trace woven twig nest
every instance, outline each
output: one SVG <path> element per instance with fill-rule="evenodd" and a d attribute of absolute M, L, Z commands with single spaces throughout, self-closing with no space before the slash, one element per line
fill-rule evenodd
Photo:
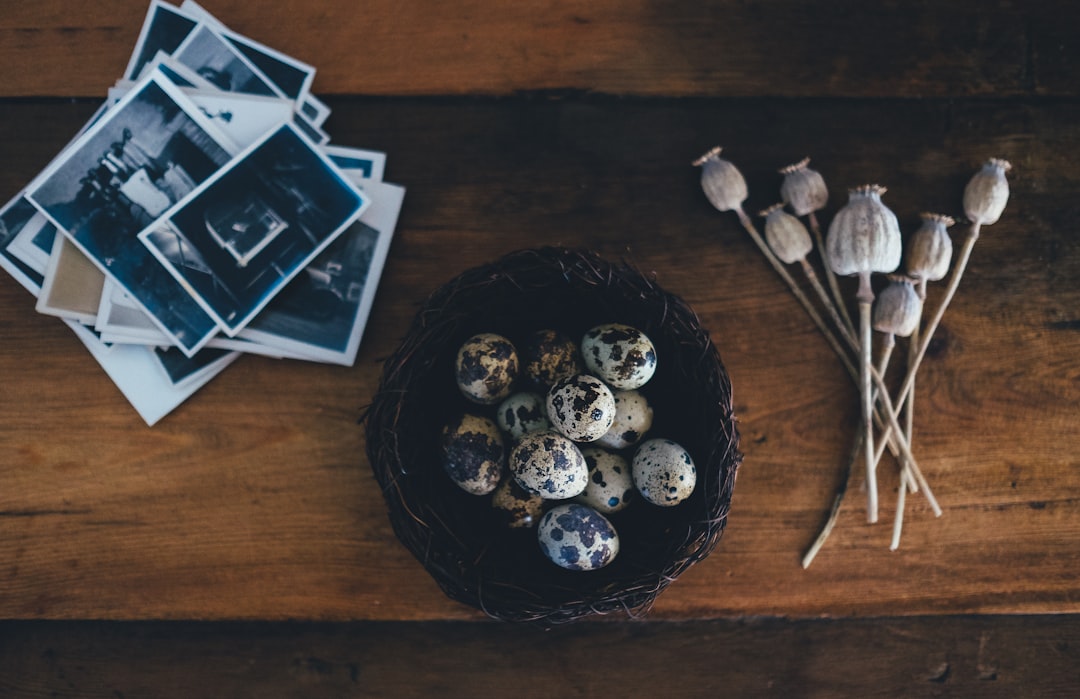
<path fill-rule="evenodd" d="M 740 455 L 729 380 L 716 349 L 694 312 L 682 301 L 630 266 L 610 263 L 591 253 L 555 248 L 519 251 L 465 272 L 433 293 L 418 313 L 400 347 L 386 362 L 380 386 L 365 416 L 367 451 L 376 479 L 382 487 L 394 532 L 449 596 L 499 619 L 553 623 L 617 611 L 635 615 L 646 611 L 670 582 L 713 550 L 724 530 Z M 643 329 L 656 346 L 659 368 L 642 390 L 656 411 L 651 435 L 673 439 L 689 451 L 698 467 L 698 483 L 691 498 L 675 507 L 662 508 L 641 502 L 609 517 L 620 533 L 621 549 L 615 561 L 605 568 L 583 573 L 557 567 L 541 554 L 534 529 L 510 529 L 501 523 L 487 500 L 456 488 L 440 465 L 439 433 L 445 423 L 477 405 L 467 404 L 456 386 L 453 367 L 455 352 L 465 339 L 479 332 L 495 332 L 514 340 L 542 328 L 555 328 L 578 340 L 592 326 L 613 321 Z"/>

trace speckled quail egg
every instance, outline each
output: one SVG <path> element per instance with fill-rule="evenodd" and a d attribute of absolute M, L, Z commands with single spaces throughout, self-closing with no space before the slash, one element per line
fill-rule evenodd
<path fill-rule="evenodd" d="M 588 469 L 588 481 L 584 491 L 574 500 L 605 514 L 619 511 L 631 504 L 637 495 L 632 478 L 630 465 L 623 456 L 594 446 L 580 448 Z"/>
<path fill-rule="evenodd" d="M 475 495 L 483 495 L 491 492 L 496 488 L 505 472 L 506 452 L 502 434 L 495 422 L 481 415 L 465 414 L 444 427 L 441 437 L 443 467 L 452 480 L 465 491 Z"/>
<path fill-rule="evenodd" d="M 521 350 L 523 375 L 537 388 L 547 390 L 559 380 L 583 373 L 584 369 L 577 345 L 568 337 L 559 331 L 551 329 L 544 329 L 533 333 L 524 340 Z"/>
<path fill-rule="evenodd" d="M 529 392 L 520 392 L 511 395 L 500 404 L 496 412 L 496 421 L 500 428 L 514 440 L 520 439 L 524 434 L 551 428 L 551 424 L 547 416 L 545 399 L 538 394 Z"/>
<path fill-rule="evenodd" d="M 657 355 L 652 341 L 641 331 L 627 324 L 611 323 L 593 327 L 584 335 L 581 345 L 581 351 L 587 370 L 599 377 L 615 389 L 630 390 L 641 387 L 651 379 L 657 367 Z"/>
<path fill-rule="evenodd" d="M 493 492 L 491 504 L 509 528 L 530 528 L 536 526 L 543 513 L 546 501 L 538 496 L 526 492 L 513 477 L 508 474 Z"/>
<path fill-rule="evenodd" d="M 509 459 L 509 469 L 518 483 L 525 491 L 546 499 L 567 499 L 582 493 L 587 482 L 588 473 L 584 458 L 576 444 L 565 436 L 549 430 L 530 433 L 523 436 L 512 450 Z"/>
<path fill-rule="evenodd" d="M 688 498 L 693 491 L 696 483 L 696 468 L 690 455 L 685 448 L 670 439 L 650 439 L 640 445 L 634 455 L 631 463 L 633 482 L 644 499 L 659 506 L 674 506 Z"/>
<path fill-rule="evenodd" d="M 519 359 L 515 346 L 505 337 L 492 333 L 481 333 L 471 337 L 462 344 L 456 356 L 455 373 L 458 386 L 464 396 L 473 402 L 485 405 L 492 405 L 498 403 L 509 396 L 520 371 Z"/>
<path fill-rule="evenodd" d="M 652 426 L 653 418 L 653 410 L 647 399 L 638 390 L 622 391 L 615 390 L 613 394 L 615 402 L 615 418 L 609 430 L 597 440 L 597 444 L 616 450 L 628 448 L 638 443 Z"/>
<path fill-rule="evenodd" d="M 611 563 L 619 553 L 619 536 L 613 525 L 601 514 L 589 507 L 574 503 L 556 505 L 540 519 L 537 534 L 539 545 L 545 556 L 557 565 L 568 570 L 582 571 L 599 569 Z"/>
<path fill-rule="evenodd" d="M 596 377 L 585 373 L 558 381 L 549 391 L 546 399 L 549 420 L 554 428 L 574 441 L 589 442 L 597 440 L 609 430 L 615 418 L 615 402 L 611 389 Z"/>

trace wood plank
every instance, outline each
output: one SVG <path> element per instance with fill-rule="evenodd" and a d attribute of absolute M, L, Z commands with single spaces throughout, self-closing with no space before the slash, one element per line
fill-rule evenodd
<path fill-rule="evenodd" d="M 1 623 L 0 633 L 0 690 L 7 696 L 121 697 L 186 697 L 207 695 L 238 697 L 460 697 L 513 695 L 517 697 L 602 696 L 615 685 L 632 694 L 689 697 L 741 696 L 818 697 L 884 696 L 1071 697 L 1080 679 L 1080 621 L 1075 617 L 959 617 L 830 621 L 770 619 L 679 623 L 583 624 L 548 629 L 484 623 L 236 624 L 150 623 Z"/>
<path fill-rule="evenodd" d="M 606 0 L 588 3 L 519 1 L 442 3 L 431 0 L 370 0 L 361 8 L 330 0 L 280 2 L 270 11 L 256 3 L 221 0 L 204 5 L 233 29 L 317 67 L 316 93 L 380 95 L 470 94 L 507 95 L 523 91 L 588 92 L 650 96 L 938 96 L 1076 95 L 1080 49 L 1071 34 L 1080 17 L 1076 3 L 1060 0 L 988 4 L 977 0 L 863 3 L 846 0 L 809 4 L 800 0 L 673 2 Z M 0 74 L 0 96 L 99 96 L 122 74 L 148 7 L 144 0 L 129 0 L 79 9 L 77 16 L 58 0 L 9 7 L 0 19 L 0 64 L 29 67 Z"/>
<path fill-rule="evenodd" d="M 396 346 L 418 305 L 433 288 L 461 270 L 521 247 L 569 243 L 633 261 L 696 308 L 732 374 L 745 454 L 728 530 L 717 552 L 671 585 L 652 611 L 657 619 L 685 619 L 723 615 L 868 616 L 971 612 L 1080 612 L 1080 594 L 1072 562 L 1080 537 L 1080 442 L 1074 427 L 1080 396 L 1079 251 L 1075 239 L 1077 172 L 1070 159 L 1080 140 L 1080 108 L 1070 102 L 697 100 L 649 101 L 585 98 L 555 101 L 522 98 L 504 100 L 342 99 L 332 101 L 334 142 L 386 150 L 389 178 L 410 188 L 359 360 L 353 369 L 251 357 L 242 359 L 157 426 L 147 428 L 64 326 L 33 311 L 33 298 L 6 276 L 0 280 L 0 373 L 4 378 L 0 421 L 0 618 L 75 619 L 475 619 L 480 614 L 448 600 L 394 538 L 365 458 L 358 418 L 376 388 L 382 361 Z M 855 392 L 825 343 L 731 217 L 709 208 L 689 160 L 719 141 L 750 183 L 749 211 L 776 200 L 777 168 L 810 153 L 834 190 L 826 217 L 842 203 L 844 187 L 874 180 L 890 186 L 886 199 L 909 232 L 923 209 L 957 214 L 964 182 L 987 156 L 1013 160 L 1013 197 L 1001 222 L 985 230 L 920 384 L 917 452 L 946 514 L 935 520 L 923 500 L 912 497 L 902 549 L 890 553 L 888 525 L 866 526 L 856 489 L 832 538 L 811 570 L 801 571 L 798 560 L 824 519 L 856 421 Z M 93 103 L 12 101 L 0 108 L 0 131 L 23 136 L 0 140 L 0 189 L 5 200 L 28 182 L 92 112 Z M 883 493 L 896 487 L 892 468 L 883 469 Z M 883 498 L 882 522 L 891 520 L 892 497 Z"/>

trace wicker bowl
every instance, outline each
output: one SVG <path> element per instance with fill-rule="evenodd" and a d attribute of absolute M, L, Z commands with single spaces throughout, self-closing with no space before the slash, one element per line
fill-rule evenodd
<path fill-rule="evenodd" d="M 558 248 L 515 251 L 494 262 L 466 271 L 433 293 L 419 311 L 400 347 L 386 362 L 379 388 L 365 415 L 367 453 L 376 478 L 382 488 L 395 534 L 450 597 L 503 620 L 557 623 L 614 611 L 636 616 L 648 610 L 656 598 L 679 575 L 714 550 L 725 526 L 740 456 L 728 375 L 712 342 L 693 311 L 682 301 L 630 266 L 610 263 L 592 253 Z M 541 554 L 534 529 L 509 529 L 499 522 L 487 499 L 465 493 L 451 482 L 440 464 L 439 437 L 442 426 L 465 411 L 479 409 L 461 396 L 454 379 L 453 363 L 457 348 L 474 333 L 495 332 L 514 340 L 541 328 L 554 327 L 577 339 L 590 328 L 606 321 L 626 323 L 645 331 L 656 347 L 659 365 L 652 380 L 641 389 L 655 410 L 654 426 L 649 435 L 673 439 L 688 450 L 698 467 L 698 483 L 690 500 L 665 509 L 641 502 L 609 517 L 620 534 L 621 550 L 613 564 L 590 572 L 569 572 L 554 565 Z"/>

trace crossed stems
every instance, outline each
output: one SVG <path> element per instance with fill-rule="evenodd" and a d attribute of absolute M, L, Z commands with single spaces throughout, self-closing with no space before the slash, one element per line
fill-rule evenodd
<path fill-rule="evenodd" d="M 749 216 L 740 207 L 735 209 L 742 225 L 778 274 L 784 281 L 831 346 L 854 381 L 861 383 L 868 380 L 873 381 L 874 391 L 870 399 L 873 420 L 883 431 L 879 449 L 875 452 L 872 448 L 866 448 L 868 477 L 873 474 L 887 444 L 902 463 L 901 483 L 898 506 L 902 508 L 907 489 L 922 490 L 937 517 L 941 515 L 941 510 L 910 449 L 910 428 L 902 429 L 882 377 L 887 360 L 887 355 L 880 371 L 864 360 L 865 370 L 857 371 L 847 353 L 810 301 L 760 235 Z M 802 563 L 804 568 L 808 567 L 835 526 L 857 453 L 866 445 L 867 435 L 872 435 L 872 426 L 860 432 L 852 450 L 847 474 L 835 497 L 828 520 L 814 543 L 804 556 Z M 855 339 L 851 323 L 845 312 L 842 321 L 835 310 L 844 308 L 835 280 L 830 274 L 829 279 L 835 295 L 841 302 L 833 303 L 812 274 L 811 266 L 804 260 L 803 268 L 822 302 L 830 313 L 849 349 L 861 353 L 863 344 Z M 903 511 L 899 511 L 894 525 L 893 548 L 897 545 Z M 909 365 L 909 380 L 919 362 L 914 359 Z M 820 229 L 812 218 L 811 225 L 820 242 Z M 941 309 L 935 317 L 940 323 Z M 819 242 L 819 251 L 824 249 Z"/>
<path fill-rule="evenodd" d="M 860 373 L 853 364 L 848 354 L 832 330 L 825 322 L 809 299 L 768 246 L 745 211 L 740 207 L 735 210 L 742 225 L 777 273 L 783 279 L 839 358 L 853 380 L 859 381 Z M 886 386 L 880 373 L 871 365 L 866 373 L 878 392 L 874 403 L 880 408 L 873 411 L 873 420 L 884 430 L 883 442 L 895 449 L 896 456 L 904 461 L 909 476 L 924 489 L 930 499 L 932 496 L 901 428 Z M 851 352 L 860 352 L 859 344 L 855 337 L 841 325 L 841 334 Z M 822 300 L 826 307 L 834 305 L 825 295 Z M 816 289 L 822 288 L 817 284 Z"/>

